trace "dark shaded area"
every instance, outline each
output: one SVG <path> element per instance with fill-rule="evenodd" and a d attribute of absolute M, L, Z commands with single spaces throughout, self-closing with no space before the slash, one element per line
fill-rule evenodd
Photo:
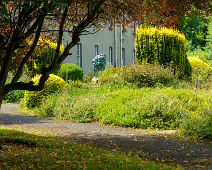
<path fill-rule="evenodd" d="M 2 114 L 0 111 L 0 125 L 8 125 L 19 124 L 17 125 L 26 124 L 41 123 L 47 123 L 47 120 L 46 122 L 44 118 L 44 120 L 39 118 L 35 118 L 34 116 L 24 115 L 7 114 Z"/>
<path fill-rule="evenodd" d="M 46 123 L 50 121 L 52 119 L 45 119 L 37 118 L 34 116 L 20 114 L 16 113 L 17 108 L 18 110 L 19 105 L 17 104 L 3 104 L 0 109 L 0 125 L 12 125 L 16 124 L 20 125 L 25 124 L 44 123 Z"/>
<path fill-rule="evenodd" d="M 2 138 L 4 139 L 0 139 L 0 144 L 3 145 L 22 145 L 26 147 L 36 147 L 37 143 L 33 141 L 29 140 L 20 139 L 18 138 L 14 139 L 8 138 Z M 1 147 L 2 149 L 2 146 Z"/>
<path fill-rule="evenodd" d="M 94 146 L 98 148 L 103 148 L 111 150 L 125 152 L 138 155 L 143 158 L 148 160 L 152 160 L 157 162 L 168 163 L 174 164 L 187 169 L 208 169 L 206 170 L 212 169 L 212 146 L 208 141 L 200 142 L 195 142 L 177 139 L 170 137 L 157 136 L 157 135 L 152 136 L 142 135 L 129 137 L 123 136 L 101 135 L 95 134 L 97 135 L 81 134 L 73 134 L 71 140 L 78 143 L 87 144 Z M 68 136 L 65 140 L 66 139 L 70 139 Z"/>

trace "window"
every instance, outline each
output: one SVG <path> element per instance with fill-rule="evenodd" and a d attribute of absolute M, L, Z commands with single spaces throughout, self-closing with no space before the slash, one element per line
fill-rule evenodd
<path fill-rule="evenodd" d="M 109 47 L 109 61 L 110 65 L 113 65 L 113 48 L 111 47 Z"/>
<path fill-rule="evenodd" d="M 94 54 L 95 56 L 99 54 L 99 46 L 98 45 L 94 45 L 94 51 L 95 49 Z"/>
<path fill-rule="evenodd" d="M 113 20 L 111 18 L 108 22 L 109 31 L 110 30 L 114 29 L 112 28 L 113 24 Z"/>
<path fill-rule="evenodd" d="M 81 67 L 82 67 L 82 45 L 83 44 L 79 43 L 77 45 L 77 65 Z"/>
<path fill-rule="evenodd" d="M 137 50 L 133 49 L 133 63 L 135 63 L 136 57 L 136 51 Z"/>
<path fill-rule="evenodd" d="M 122 61 L 121 66 L 125 66 L 125 48 L 122 48 L 122 58 L 121 63 Z"/>

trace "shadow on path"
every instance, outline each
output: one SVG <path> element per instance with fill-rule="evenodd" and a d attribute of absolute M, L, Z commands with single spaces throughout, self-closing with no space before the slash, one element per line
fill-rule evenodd
<path fill-rule="evenodd" d="M 116 150 L 133 154 L 134 153 L 145 159 L 149 160 L 153 160 L 157 162 L 171 163 L 176 165 L 181 166 L 187 169 L 201 169 L 212 170 L 212 145 L 207 142 L 194 142 L 176 139 L 168 137 L 167 138 L 162 136 L 156 135 L 152 136 L 144 135 L 136 135 L 131 137 L 121 136 L 103 135 L 77 134 L 73 134 L 71 138 L 63 138 L 66 139 L 70 139 L 75 142 L 85 144 L 89 144 L 95 146 L 99 148 L 105 148 L 111 150 Z"/>
<path fill-rule="evenodd" d="M 37 118 L 34 116 L 20 114 L 16 112 L 19 106 L 18 104 L 4 104 L 1 106 L 0 113 L 0 125 L 19 125 L 26 124 L 43 123 L 47 123 L 51 121 L 50 119 L 45 119 Z"/>

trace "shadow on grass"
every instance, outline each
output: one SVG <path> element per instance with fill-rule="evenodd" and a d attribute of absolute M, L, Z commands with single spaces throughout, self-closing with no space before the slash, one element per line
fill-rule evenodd
<path fill-rule="evenodd" d="M 105 149 L 99 149 L 86 145 L 78 144 L 69 140 L 60 140 L 56 138 L 50 137 L 43 137 L 16 131 L 11 130 L 7 130 L 0 128 L 0 169 L 134 169 L 177 169 L 173 166 L 169 166 L 152 162 L 146 161 L 141 159 L 137 156 L 128 155 L 123 153 L 116 152 L 112 152 Z"/>

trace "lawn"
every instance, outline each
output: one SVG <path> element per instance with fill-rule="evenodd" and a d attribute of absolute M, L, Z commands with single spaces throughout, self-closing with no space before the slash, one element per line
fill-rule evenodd
<path fill-rule="evenodd" d="M 0 127 L 0 139 L 1 143 L 0 148 L 0 169 L 134 169 L 132 170 L 139 169 L 177 169 L 177 167 L 169 165 L 161 164 L 143 160 L 137 155 L 131 155 L 123 153 L 116 151 L 111 151 L 103 149 L 98 149 L 91 146 L 73 143 L 73 142 L 56 137 L 46 136 L 41 136 L 38 134 L 30 134 L 24 133 L 20 131 L 11 130 Z"/>

